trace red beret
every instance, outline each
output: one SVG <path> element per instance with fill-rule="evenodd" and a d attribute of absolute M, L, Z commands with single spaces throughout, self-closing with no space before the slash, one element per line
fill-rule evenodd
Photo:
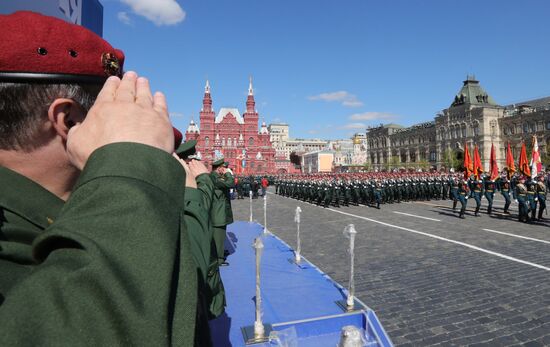
<path fill-rule="evenodd" d="M 174 127 L 173 126 L 174 138 L 174 148 L 177 149 L 181 144 L 183 139 L 183 135 L 179 130 Z"/>
<path fill-rule="evenodd" d="M 106 41 L 91 31 L 79 25 L 72 24 L 60 19 L 27 11 L 20 11 L 9 15 L 0 15 L 0 81 L 7 82 L 81 83 L 103 84 L 110 75 L 122 76 L 124 57 L 123 52 L 114 48 Z"/>

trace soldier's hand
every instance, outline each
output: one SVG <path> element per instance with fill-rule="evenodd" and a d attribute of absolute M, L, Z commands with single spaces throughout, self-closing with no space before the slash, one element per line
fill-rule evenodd
<path fill-rule="evenodd" d="M 189 163 L 189 168 L 191 172 L 191 173 L 195 178 L 204 173 L 208 174 L 209 172 L 205 165 L 200 161 L 196 160 L 191 160 Z"/>
<path fill-rule="evenodd" d="M 85 120 L 70 129 L 67 140 L 67 149 L 70 160 L 77 168 L 82 169 L 90 156 L 96 149 L 108 144 L 120 142 L 131 142 L 144 144 L 158 148 L 171 154 L 174 149 L 174 136 L 168 114 L 166 100 L 163 94 L 159 93 L 151 94 L 148 80 L 142 77 L 138 77 L 135 72 L 127 72 L 121 80 L 115 77 L 111 77 L 106 81 L 93 106 L 88 113 Z"/>
<path fill-rule="evenodd" d="M 190 169 L 189 165 L 175 153 L 171 154 L 182 166 L 185 172 L 185 186 L 188 187 L 193 188 L 197 188 L 197 183 L 196 185 L 195 177 Z"/>

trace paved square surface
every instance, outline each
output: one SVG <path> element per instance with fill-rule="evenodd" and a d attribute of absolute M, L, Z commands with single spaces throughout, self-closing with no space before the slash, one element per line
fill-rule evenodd
<path fill-rule="evenodd" d="M 517 205 L 512 203 L 512 216 L 502 215 L 503 200 L 495 200 L 496 212 L 490 216 L 485 213 L 486 200 L 483 200 L 481 217 L 474 217 L 472 209 L 474 202 L 470 201 L 465 221 L 452 211 L 452 201 L 428 201 L 381 205 L 381 210 L 365 206 L 336 207 L 324 208 L 273 194 L 271 189 L 268 199 L 267 229 L 295 248 L 296 240 L 295 208 L 301 206 L 302 255 L 347 288 L 349 272 L 349 256 L 346 251 L 349 242 L 343 235 L 343 228 L 353 222 L 358 233 L 356 239 L 356 295 L 376 312 L 395 346 L 550 346 L 550 218 L 543 223 L 527 224 L 517 222 Z M 232 201 L 235 220 L 247 221 L 249 217 L 249 199 Z M 263 198 L 253 200 L 253 218 L 263 225 Z"/>

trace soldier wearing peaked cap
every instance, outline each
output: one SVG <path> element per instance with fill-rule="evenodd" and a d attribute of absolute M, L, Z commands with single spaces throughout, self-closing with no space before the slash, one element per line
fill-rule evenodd
<path fill-rule="evenodd" d="M 176 152 L 186 173 L 185 203 L 184 220 L 189 230 L 192 253 L 201 275 L 199 283 L 199 294 L 200 304 L 199 308 L 200 318 L 210 319 L 219 315 L 219 304 L 225 302 L 225 294 L 219 271 L 218 259 L 213 235 L 214 231 L 210 221 L 214 195 L 214 186 L 209 172 L 196 156 L 196 140 L 190 140 L 183 143 L 177 148 Z M 206 336 L 205 329 L 197 331 Z"/>
<path fill-rule="evenodd" d="M 536 196 L 539 205 L 538 220 L 542 220 L 543 211 L 546 210 L 546 198 L 547 190 L 546 186 L 544 182 L 544 177 L 542 173 L 536 177 Z"/>
<path fill-rule="evenodd" d="M 488 214 L 491 214 L 492 210 L 494 195 L 494 193 L 496 189 L 496 185 L 495 181 L 491 179 L 488 175 L 485 175 L 483 179 L 484 191 L 484 195 L 488 202 L 487 211 Z"/>
<path fill-rule="evenodd" d="M 526 177 L 527 197 L 527 202 L 529 210 L 531 214 L 530 221 L 534 221 L 536 217 L 537 203 L 538 200 L 536 196 L 536 184 L 535 180 L 530 177 Z"/>
<path fill-rule="evenodd" d="M 511 189 L 511 183 L 508 178 L 507 176 L 507 172 L 504 170 L 501 174 L 500 178 L 497 179 L 497 187 L 503 197 L 504 197 L 505 201 L 504 210 L 503 214 L 510 214 L 508 210 L 511 203 L 510 193 Z"/>
<path fill-rule="evenodd" d="M 180 144 L 175 151 L 175 152 L 178 156 L 179 157 L 184 160 L 196 159 L 195 157 L 196 151 L 196 147 L 197 141 L 195 140 L 190 140 Z"/>
<path fill-rule="evenodd" d="M 459 215 L 460 218 L 464 219 L 466 217 L 464 217 L 467 205 L 467 201 L 469 197 L 470 193 L 470 187 L 467 180 L 462 180 L 460 183 L 457 196 L 461 204 L 461 209 Z"/>
<path fill-rule="evenodd" d="M 0 346 L 27 345 L 174 345 L 189 346 L 203 343 L 195 340 L 197 296 L 197 267 L 192 258 L 187 230 L 180 217 L 184 207 L 184 172 L 172 155 L 177 134 L 170 125 L 164 95 L 151 93 L 147 80 L 128 72 L 121 80 L 124 55 L 101 38 L 84 28 L 53 18 L 30 12 L 19 12 L 9 15 L 0 15 L 0 183 L 0 272 L 2 276 L 0 283 Z M 129 158 L 141 157 L 140 162 Z"/>
<path fill-rule="evenodd" d="M 527 195 L 527 188 L 525 184 L 525 176 L 520 176 L 518 180 L 520 182 L 516 186 L 516 195 L 518 202 L 519 213 L 518 218 L 520 222 L 528 222 L 528 214 L 529 208 L 527 204 L 528 200 Z"/>
<path fill-rule="evenodd" d="M 479 212 L 481 205 L 481 196 L 482 198 L 484 192 L 483 183 L 480 179 L 476 178 L 475 175 L 472 174 L 469 181 L 470 189 L 471 190 L 470 197 L 473 197 L 476 202 L 475 215 L 475 216 L 479 216 Z"/>
<path fill-rule="evenodd" d="M 224 249 L 227 225 L 233 223 L 233 212 L 231 208 L 231 198 L 229 192 L 229 190 L 235 186 L 235 181 L 232 174 L 225 166 L 225 160 L 222 158 L 212 162 L 212 172 L 210 176 L 214 185 L 214 201 L 212 207 L 212 224 L 214 228 L 214 241 L 216 244 L 216 249 L 219 265 L 227 265 L 225 251 Z"/>
<path fill-rule="evenodd" d="M 229 190 L 234 187 L 234 179 L 232 174 L 226 169 L 224 159 L 220 158 L 213 162 L 210 177 L 214 185 L 213 201 L 210 215 L 213 231 L 213 237 L 215 246 L 213 250 L 218 266 L 229 265 L 226 260 L 225 247 L 226 231 L 226 227 L 233 222 L 233 217 Z M 219 285 L 219 292 L 215 292 L 213 300 L 210 307 L 210 311 L 213 317 L 217 317 L 223 313 L 226 303 L 223 285 Z"/>
<path fill-rule="evenodd" d="M 209 280 L 209 284 L 212 289 L 212 300 L 210 303 L 210 318 L 214 318 L 218 317 L 224 313 L 226 303 L 225 292 L 219 271 L 220 265 L 228 265 L 225 256 L 225 242 L 227 225 L 233 223 L 233 215 L 231 209 L 231 200 L 229 196 L 229 189 L 233 186 L 234 182 L 233 177 L 225 176 L 224 158 L 216 159 L 212 164 L 212 171 L 209 176 L 214 186 L 214 192 L 212 196 L 212 207 L 210 211 L 210 219 L 212 226 L 212 235 L 213 239 L 212 254 L 212 270 Z"/>

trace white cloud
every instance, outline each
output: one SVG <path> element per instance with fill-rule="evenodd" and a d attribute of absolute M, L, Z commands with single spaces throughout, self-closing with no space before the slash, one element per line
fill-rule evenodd
<path fill-rule="evenodd" d="M 131 7 L 134 12 L 135 13 L 144 17 L 153 22 L 158 26 L 167 25 L 174 25 L 185 20 L 186 13 L 175 0 L 120 0 L 124 3 Z"/>
<path fill-rule="evenodd" d="M 364 105 L 361 101 L 354 99 L 350 100 L 347 100 L 343 101 L 342 105 L 348 107 L 360 107 Z"/>
<path fill-rule="evenodd" d="M 118 12 L 117 16 L 119 20 L 123 23 L 127 25 L 129 25 L 131 24 L 131 20 L 127 13 L 122 11 L 123 12 Z"/>
<path fill-rule="evenodd" d="M 385 120 L 394 119 L 398 117 L 394 114 L 382 112 L 363 112 L 365 113 L 360 113 L 352 114 L 349 118 L 350 120 L 359 121 L 366 121 Z"/>
<path fill-rule="evenodd" d="M 309 96 L 308 99 L 313 101 L 317 101 L 319 100 L 329 102 L 341 102 L 343 106 L 350 107 L 359 107 L 364 105 L 355 95 L 350 93 L 346 91 L 339 91 L 335 92 L 323 93 L 313 96 Z"/>
<path fill-rule="evenodd" d="M 349 123 L 343 126 L 339 127 L 339 129 L 366 129 L 366 125 L 363 123 Z"/>

